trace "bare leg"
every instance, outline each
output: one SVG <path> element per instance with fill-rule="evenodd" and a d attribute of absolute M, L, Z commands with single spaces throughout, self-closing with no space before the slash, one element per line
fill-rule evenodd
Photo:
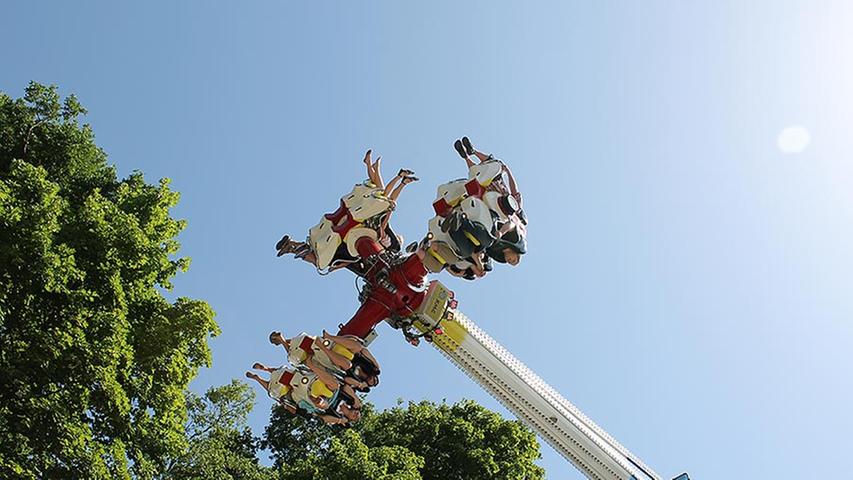
<path fill-rule="evenodd" d="M 291 241 L 284 245 L 279 251 L 277 255 L 279 257 L 287 254 L 294 253 L 297 259 L 301 259 L 317 267 L 317 258 L 315 253 L 311 250 L 306 242 L 299 242 Z"/>
<path fill-rule="evenodd" d="M 381 155 L 373 164 L 372 166 L 376 180 L 374 183 L 379 189 L 384 189 L 384 184 L 381 173 Z"/>
<path fill-rule="evenodd" d="M 415 172 L 411 170 L 407 169 L 400 169 L 397 174 L 386 186 L 383 193 L 387 196 L 391 193 L 395 186 L 398 181 L 403 180 L 405 181 L 405 178 L 413 176 Z"/>
<path fill-rule="evenodd" d="M 396 185 L 403 177 L 402 175 L 398 174 L 386 185 L 383 192 L 385 196 L 388 196 L 392 191 Z"/>
<path fill-rule="evenodd" d="M 387 241 L 388 234 L 387 233 L 387 229 L 390 219 L 391 215 L 390 211 L 382 220 L 379 231 L 380 239 L 380 244 L 386 247 L 390 245 L 390 241 Z"/>
<path fill-rule="evenodd" d="M 461 157 L 465 160 L 466 164 L 469 169 L 476 164 L 469 158 L 468 148 L 466 148 L 467 137 L 463 137 L 463 140 L 456 140 L 454 143 L 454 148 Z"/>
<path fill-rule="evenodd" d="M 491 155 L 485 154 L 479 151 L 475 150 L 474 154 L 478 159 L 481 163 L 488 160 L 489 159 Z"/>
<path fill-rule="evenodd" d="M 274 371 L 275 369 L 264 365 L 260 363 L 256 363 L 253 365 L 253 369 L 265 371 L 270 373 Z"/>
<path fill-rule="evenodd" d="M 358 353 L 365 348 L 361 340 L 357 337 L 346 335 L 331 335 L 325 330 L 323 330 L 323 338 L 327 339 L 337 344 L 339 344 L 348 350 L 354 353 Z"/>
<path fill-rule="evenodd" d="M 325 353 L 335 366 L 345 371 L 350 369 L 352 366 L 351 362 L 346 358 L 338 353 L 331 350 L 325 345 L 323 340 L 318 339 L 314 342 L 322 352 Z"/>
<path fill-rule="evenodd" d="M 313 251 L 299 258 L 317 267 L 317 259 L 316 255 Z"/>
<path fill-rule="evenodd" d="M 310 249 L 310 247 L 307 242 L 295 241 L 290 239 L 286 234 L 279 242 L 277 245 L 277 258 L 287 254 L 295 254 L 297 258 L 301 258 L 308 262 L 314 264 L 316 267 L 316 257 Z"/>
<path fill-rule="evenodd" d="M 318 365 L 310 357 L 303 362 L 317 375 L 318 379 L 324 383 L 328 389 L 334 392 L 336 390 L 341 386 L 337 379 L 324 368 Z"/>
<path fill-rule="evenodd" d="M 252 372 L 246 372 L 246 377 L 254 380 L 261 384 L 265 391 L 269 391 L 269 382 L 258 375 Z"/>
<path fill-rule="evenodd" d="M 399 186 L 394 189 L 389 198 L 392 202 L 396 203 L 396 200 L 399 196 L 402 190 L 406 185 L 419 179 L 416 177 L 404 177 L 401 182 Z"/>
<path fill-rule="evenodd" d="M 399 196 L 403 188 L 405 187 L 406 183 L 401 183 L 397 188 L 392 191 L 390 196 L 388 198 L 395 204 L 396 204 L 396 200 Z"/>
<path fill-rule="evenodd" d="M 376 186 L 378 180 L 376 175 L 376 171 L 371 161 L 372 150 L 370 148 L 365 154 L 363 161 L 366 165 L 368 180 Z"/>
<path fill-rule="evenodd" d="M 378 362 L 360 340 L 356 340 L 348 336 L 337 336 L 328 334 L 324 329 L 323 333 L 323 337 L 332 341 L 342 346 L 355 354 L 360 354 L 376 366 L 377 370 L 379 370 L 379 366 Z"/>
<path fill-rule="evenodd" d="M 363 382 L 351 377 L 346 376 L 348 377 L 344 377 L 344 383 L 349 386 L 360 388 L 364 388 L 372 386 L 367 383 L 368 382 Z"/>

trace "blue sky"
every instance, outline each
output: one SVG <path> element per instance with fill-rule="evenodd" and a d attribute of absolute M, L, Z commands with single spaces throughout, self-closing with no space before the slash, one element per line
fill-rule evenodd
<path fill-rule="evenodd" d="M 853 123 L 853 6 L 846 1 L 494 2 L 145 2 L 6 2 L 0 40 L 0 90 L 19 97 L 29 80 L 58 84 L 64 94 L 76 93 L 88 108 L 97 139 L 122 174 L 141 169 L 150 181 L 169 176 L 184 197 L 174 213 L 190 222 L 180 239 L 193 267 L 176 281 L 176 293 L 210 301 L 224 333 L 213 341 L 214 363 L 192 386 L 199 391 L 241 375 L 254 361 L 283 362 L 265 339 L 271 329 L 320 331 L 346 321 L 357 306 L 353 280 L 347 271 L 319 278 L 307 265 L 275 257 L 273 245 L 282 233 L 302 235 L 363 175 L 361 156 L 368 146 L 383 155 L 387 178 L 402 166 L 416 170 L 422 181 L 406 188 L 395 216 L 395 227 L 410 240 L 424 234 L 436 185 L 465 173 L 450 144 L 464 134 L 509 163 L 518 177 L 530 220 L 529 253 L 518 268 L 501 267 L 476 284 L 444 278 L 459 294 L 463 311 L 663 476 L 689 470 L 695 478 L 831 478 L 847 463 L 853 399 L 853 294 L 853 147 L 848 130 Z M 384 365 L 382 385 L 369 398 L 382 408 L 398 399 L 475 399 L 507 413 L 433 351 L 411 348 L 387 328 L 371 348 Z M 800 154 L 783 154 L 776 145 L 778 132 L 792 124 L 807 127 L 812 141 Z M 542 462 L 553 479 L 582 477 L 545 445 Z M 261 395 L 251 423 L 258 433 L 267 422 L 270 401 Z"/>

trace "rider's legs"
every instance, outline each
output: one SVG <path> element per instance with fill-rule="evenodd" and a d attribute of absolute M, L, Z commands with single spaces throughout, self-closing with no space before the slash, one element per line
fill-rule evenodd
<path fill-rule="evenodd" d="M 304 362 L 318 378 L 329 390 L 333 392 L 342 386 L 340 382 L 324 368 L 318 365 L 310 358 L 307 358 Z"/>
<path fill-rule="evenodd" d="M 254 364 L 252 368 L 256 370 L 259 370 L 271 373 L 271 372 L 275 371 L 275 369 L 271 367 L 265 366 L 265 365 L 258 362 Z"/>
<path fill-rule="evenodd" d="M 474 154 L 482 164 L 484 162 L 494 157 L 490 156 L 492 155 L 482 153 L 482 152 L 475 150 L 474 149 Z"/>
<path fill-rule="evenodd" d="M 388 198 L 393 202 L 396 203 L 396 200 L 399 196 L 402 190 L 407 184 L 419 179 L 416 177 L 407 176 L 402 178 L 401 184 L 393 190 Z"/>
<path fill-rule="evenodd" d="M 373 163 L 372 167 L 376 180 L 374 184 L 377 188 L 384 189 L 385 185 L 382 178 L 381 171 L 381 156 Z"/>
<path fill-rule="evenodd" d="M 387 197 L 393 193 L 394 188 L 397 184 L 403 177 L 399 172 L 392 180 L 388 182 L 384 189 L 383 194 Z"/>
<path fill-rule="evenodd" d="M 322 352 L 330 359 L 333 364 L 339 368 L 344 371 L 349 370 L 352 366 L 350 360 L 336 352 L 333 351 L 326 346 L 323 341 L 318 339 L 314 342 Z"/>
<path fill-rule="evenodd" d="M 355 378 L 347 376 L 342 379 L 346 385 L 354 387 L 361 389 L 368 388 L 371 386 L 368 382 L 361 381 Z"/>
<path fill-rule="evenodd" d="M 353 336 L 331 335 L 325 330 L 323 332 L 323 337 L 336 343 L 342 346 L 354 354 L 360 354 L 365 358 L 375 365 L 376 369 L 379 370 L 379 366 L 378 362 L 358 338 Z"/>
<path fill-rule="evenodd" d="M 246 372 L 246 377 L 252 379 L 256 381 L 263 387 L 265 391 L 269 391 L 269 381 L 262 378 L 258 375 L 252 372 Z"/>
<path fill-rule="evenodd" d="M 291 240 L 289 238 L 283 242 L 280 241 L 280 247 L 276 255 L 280 257 L 287 254 L 295 254 L 296 258 L 301 259 L 317 267 L 317 259 L 316 254 L 312 251 L 307 243 Z"/>
<path fill-rule="evenodd" d="M 381 177 L 377 177 L 377 172 L 374 165 L 371 161 L 372 150 L 368 149 L 363 160 L 366 166 L 368 176 L 368 180 L 375 185 L 378 186 L 381 181 Z"/>

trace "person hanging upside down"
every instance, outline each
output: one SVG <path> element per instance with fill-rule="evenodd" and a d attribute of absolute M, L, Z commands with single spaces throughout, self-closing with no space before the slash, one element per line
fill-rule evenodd
<path fill-rule="evenodd" d="M 273 331 L 268 338 L 273 345 L 281 345 L 288 353 L 288 359 L 292 365 L 299 365 L 304 363 L 306 359 L 311 358 L 318 364 L 330 371 L 340 374 L 345 383 L 361 391 L 367 391 L 378 384 L 379 364 L 359 338 L 350 336 L 333 336 L 324 330 L 322 339 L 303 333 L 291 339 L 285 338 L 281 332 Z"/>
<path fill-rule="evenodd" d="M 329 342 L 331 345 L 329 348 L 340 352 L 339 348 L 344 349 L 343 354 L 351 353 L 350 361 L 352 367 L 345 372 L 357 379 L 363 379 L 371 387 L 378 384 L 378 377 L 381 371 L 377 360 L 368 349 L 361 338 L 350 335 L 331 335 L 324 329 L 322 333 L 322 338 L 321 343 Z"/>
<path fill-rule="evenodd" d="M 287 367 L 271 368 L 259 363 L 255 363 L 252 369 L 264 371 L 270 373 L 270 379 L 268 380 L 261 377 L 256 373 L 248 371 L 246 373 L 246 377 L 254 380 L 260 384 L 268 394 L 272 398 L 285 407 L 289 412 L 293 414 L 297 413 L 296 402 L 291 398 L 292 389 L 289 383 L 289 378 L 293 376 L 295 370 Z"/>
<path fill-rule="evenodd" d="M 516 181 L 510 169 L 506 164 L 495 159 L 493 155 L 480 152 L 473 147 L 468 136 L 454 142 L 454 148 L 465 161 L 470 171 L 478 165 L 469 156 L 475 156 L 481 165 L 487 162 L 499 162 L 501 167 L 500 176 L 495 178 L 487 186 L 483 197 L 497 217 L 497 240 L 486 248 L 486 252 L 489 257 L 500 263 L 507 263 L 513 266 L 520 264 L 521 257 L 526 251 L 526 228 L 527 220 L 523 210 L 521 193 L 518 189 Z M 505 174 L 507 182 L 502 180 Z"/>
<path fill-rule="evenodd" d="M 508 196 L 513 191 L 518 192 L 515 187 L 507 188 L 507 183 L 504 179 L 504 174 L 507 174 L 509 182 L 513 184 L 515 181 L 506 167 L 505 163 L 495 158 L 494 155 L 484 153 L 475 149 L 468 137 L 464 137 L 460 140 L 456 140 L 454 147 L 459 155 L 464 159 L 469 170 L 469 179 L 476 179 L 480 181 L 485 190 L 497 192 Z M 475 163 L 470 157 L 473 156 L 479 161 Z M 521 202 L 519 193 L 518 202 Z"/>
<path fill-rule="evenodd" d="M 452 205 L 445 199 L 450 198 L 455 207 L 442 210 L 436 209 L 438 214 L 429 221 L 427 239 L 428 245 L 425 258 L 425 266 L 433 274 L 446 269 L 452 275 L 469 280 L 484 277 L 492 268 L 490 260 L 484 250 L 497 239 L 495 232 L 495 218 L 487 204 L 478 199 L 470 199 L 461 203 L 454 198 L 455 193 L 450 193 L 447 184 L 439 187 L 439 193 L 449 192 L 433 204 Z M 461 217 L 459 210 L 467 211 L 474 216 Z"/>
<path fill-rule="evenodd" d="M 376 187 L 383 190 L 382 194 L 390 199 L 395 204 L 404 186 L 412 182 L 420 179 L 414 176 L 414 171 L 406 169 L 400 169 L 395 177 L 385 186 L 381 173 L 381 156 L 379 156 L 375 162 L 371 163 L 372 150 L 368 149 L 363 160 L 367 168 L 368 180 Z M 399 186 L 396 185 L 400 182 Z"/>
<path fill-rule="evenodd" d="M 300 408 L 319 417 L 329 424 L 341 424 L 360 420 L 361 401 L 350 385 L 342 384 L 324 368 L 314 363 L 313 359 L 309 358 L 303 362 L 311 371 L 297 370 L 298 376 L 290 382 L 293 389 L 292 397 Z"/>
<path fill-rule="evenodd" d="M 489 154 L 486 154 L 475 149 L 467 136 L 463 136 L 461 140 L 456 140 L 454 143 L 454 148 L 457 152 L 466 162 L 468 168 L 474 167 L 478 163 L 482 164 L 484 162 L 495 159 L 493 155 Z M 476 163 L 469 157 L 473 155 L 477 158 L 478 162 Z"/>
<path fill-rule="evenodd" d="M 490 193 L 486 194 L 487 203 L 506 205 L 507 200 L 511 198 L 515 202 L 512 207 L 501 207 L 496 205 L 498 216 L 497 224 L 498 232 L 498 239 L 490 246 L 486 250 L 487 255 L 499 263 L 507 263 L 513 266 L 519 265 L 522 255 L 526 253 L 526 237 L 527 233 L 526 222 L 522 208 L 522 197 L 511 171 L 507 166 L 503 164 L 503 170 L 508 177 L 510 194 L 506 197 L 495 199 L 489 197 Z"/>
<path fill-rule="evenodd" d="M 356 185 L 350 194 L 342 198 L 338 210 L 325 216 L 318 225 L 310 229 L 307 241 L 303 242 L 292 240 L 289 235 L 284 235 L 276 245 L 277 256 L 292 254 L 322 270 L 331 270 L 352 265 L 359 262 L 360 257 L 355 245 L 358 240 L 366 236 L 376 240 L 381 246 L 392 251 L 401 251 L 401 239 L 389 228 L 389 222 L 392 211 L 396 208 L 396 202 L 405 185 L 418 180 L 413 171 L 402 168 L 386 186 L 383 181 L 380 169 L 381 157 L 374 162 L 371 159 L 372 152 L 368 150 L 363 160 L 366 166 L 368 178 L 364 183 Z"/>
<path fill-rule="evenodd" d="M 247 377 L 256 381 L 266 389 L 272 398 L 276 399 L 291 413 L 295 414 L 300 410 L 320 418 L 328 424 L 346 424 L 360 419 L 361 402 L 349 385 L 342 385 L 331 375 L 322 368 L 316 365 L 310 359 L 305 363 L 309 368 L 271 368 L 257 362 L 252 368 L 272 373 L 269 381 L 252 372 L 246 372 Z"/>
<path fill-rule="evenodd" d="M 467 260 L 454 264 L 450 264 L 446 266 L 447 271 L 452 275 L 468 280 L 472 280 L 483 277 L 492 270 L 491 259 L 485 252 L 480 252 L 473 255 Z"/>

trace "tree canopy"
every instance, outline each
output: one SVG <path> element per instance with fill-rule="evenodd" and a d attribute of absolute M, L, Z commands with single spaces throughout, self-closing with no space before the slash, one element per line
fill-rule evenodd
<path fill-rule="evenodd" d="M 533 433 L 519 422 L 507 420 L 472 401 L 464 401 L 451 405 L 424 401 L 377 412 L 366 405 L 361 420 L 350 429 L 331 428 L 316 419 L 292 416 L 282 408 L 274 409 L 262 443 L 269 449 L 285 480 L 305 480 L 314 478 L 452 480 L 503 479 L 507 480 L 544 479 L 544 470 L 533 462 L 540 456 L 538 443 Z"/>
<path fill-rule="evenodd" d="M 169 216 L 180 195 L 170 190 L 167 178 L 152 186 L 137 172 L 122 180 L 94 142 L 92 128 L 79 122 L 85 111 L 73 95 L 61 100 L 55 87 L 31 83 L 20 100 L 0 93 L 0 377 L 0 478 L 149 478 L 162 469 L 164 459 L 185 448 L 185 389 L 199 367 L 211 363 L 207 339 L 218 332 L 212 309 L 204 301 L 182 298 L 172 301 L 163 296 L 175 274 L 188 268 L 189 259 L 175 257 L 179 247 L 176 237 L 186 224 Z"/>
<path fill-rule="evenodd" d="M 276 478 L 275 470 L 260 465 L 258 457 L 259 439 L 255 438 L 247 424 L 247 417 L 254 404 L 255 398 L 254 392 L 244 383 L 233 380 L 230 384 L 219 387 L 212 387 L 202 396 L 187 392 L 187 401 L 189 417 L 186 431 L 189 445 L 180 455 L 167 461 L 161 478 L 171 480 L 272 480 Z"/>

